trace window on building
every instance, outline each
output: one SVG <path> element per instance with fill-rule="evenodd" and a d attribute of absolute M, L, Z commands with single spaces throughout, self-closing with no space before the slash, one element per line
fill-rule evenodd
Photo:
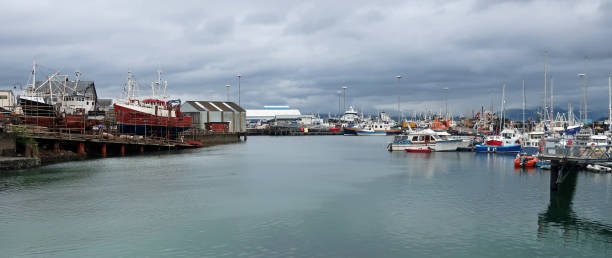
<path fill-rule="evenodd" d="M 8 99 L 8 96 L 4 95 L 0 95 L 0 99 Z"/>

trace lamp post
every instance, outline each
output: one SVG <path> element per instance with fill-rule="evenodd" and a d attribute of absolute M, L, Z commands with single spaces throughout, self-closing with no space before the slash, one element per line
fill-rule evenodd
<path fill-rule="evenodd" d="M 445 92 L 445 119 L 448 120 L 448 92 L 449 88 L 447 87 L 443 88 L 443 89 Z"/>
<path fill-rule="evenodd" d="M 230 89 L 230 85 L 225 85 L 227 92 L 227 101 L 230 101 L 230 97 L 229 93 Z"/>
<path fill-rule="evenodd" d="M 346 89 L 348 88 L 347 86 L 343 86 L 342 89 L 343 89 L 344 99 L 343 103 L 344 111 L 346 111 Z"/>
<path fill-rule="evenodd" d="M 578 74 L 578 75 L 579 78 L 583 78 L 583 101 L 584 105 L 583 109 L 584 115 L 583 115 L 585 126 L 588 122 L 587 107 L 588 107 L 587 100 L 586 91 L 587 93 L 586 86 L 586 77 L 587 77 L 586 73 L 580 73 L 582 74 Z"/>
<path fill-rule="evenodd" d="M 242 76 L 243 75 L 239 74 L 235 76 L 238 78 L 238 103 L 239 101 L 238 105 L 240 106 L 241 105 L 240 96 L 240 80 Z"/>
<path fill-rule="evenodd" d="M 338 114 L 340 115 L 342 114 L 341 109 L 341 99 L 342 93 L 341 91 L 337 91 L 338 97 Z"/>
<path fill-rule="evenodd" d="M 398 76 L 394 76 L 398 79 L 398 123 L 401 124 L 402 122 L 401 117 L 400 100 L 400 79 L 403 77 L 400 75 L 396 75 Z"/>

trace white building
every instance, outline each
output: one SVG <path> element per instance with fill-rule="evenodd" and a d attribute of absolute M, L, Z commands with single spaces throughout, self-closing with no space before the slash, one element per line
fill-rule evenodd
<path fill-rule="evenodd" d="M 255 121 L 253 120 L 262 121 L 266 121 L 274 119 L 278 116 L 293 116 L 298 117 L 302 115 L 298 109 L 292 109 L 288 106 L 264 106 L 264 109 L 250 109 L 246 110 L 246 119 L 250 121 Z"/>
<path fill-rule="evenodd" d="M 15 105 L 15 98 L 12 91 L 10 90 L 0 90 L 0 108 L 2 108 L 8 110 L 13 110 Z"/>
<path fill-rule="evenodd" d="M 229 132 L 246 132 L 246 112 L 244 109 L 233 102 L 209 101 L 187 101 L 181 105 L 181 112 L 192 117 L 192 127 L 202 129 L 206 129 L 206 123 L 229 123 Z"/>

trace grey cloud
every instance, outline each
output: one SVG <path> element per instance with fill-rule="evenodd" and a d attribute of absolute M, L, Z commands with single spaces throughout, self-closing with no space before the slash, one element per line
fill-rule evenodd
<path fill-rule="evenodd" d="M 350 86 L 350 102 L 367 111 L 386 109 L 393 112 L 397 99 L 397 74 L 402 74 L 402 106 L 405 111 L 430 109 L 437 112 L 441 106 L 441 88 L 449 87 L 451 107 L 463 113 L 467 110 L 489 105 L 491 96 L 498 107 L 502 81 L 508 82 L 508 105 L 519 107 L 521 102 L 520 81 L 526 79 L 529 107 L 540 105 L 543 85 L 543 66 L 544 50 L 549 52 L 550 75 L 555 77 L 556 103 L 565 108 L 570 101 L 577 108 L 581 93 L 576 73 L 583 72 L 583 56 L 589 56 L 590 106 L 603 109 L 607 103 L 607 74 L 612 68 L 612 52 L 609 47 L 612 36 L 611 2 L 590 1 L 463 1 L 308 1 L 260 1 L 254 2 L 182 1 L 170 3 L 142 1 L 81 3 L 77 1 L 43 2 L 3 2 L 4 15 L 0 17 L 3 27 L 0 31 L 0 86 L 6 88 L 16 83 L 26 84 L 32 60 L 68 73 L 79 69 L 87 79 L 95 80 L 102 97 L 116 97 L 130 66 L 143 86 L 154 79 L 157 65 L 163 68 L 173 94 L 182 98 L 225 99 L 225 85 L 230 83 L 233 97 L 237 98 L 237 73 L 243 74 L 240 102 L 249 109 L 269 104 L 285 104 L 299 107 L 304 111 L 337 112 L 337 92 L 343 84 Z M 62 10 L 61 15 L 49 10 Z"/>

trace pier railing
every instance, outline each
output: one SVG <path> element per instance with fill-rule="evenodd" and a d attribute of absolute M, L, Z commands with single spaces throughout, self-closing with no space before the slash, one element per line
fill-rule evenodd
<path fill-rule="evenodd" d="M 545 142 L 541 155 L 543 159 L 555 159 L 570 160 L 580 162 L 601 162 L 612 161 L 612 145 L 560 145 L 555 142 Z"/>

